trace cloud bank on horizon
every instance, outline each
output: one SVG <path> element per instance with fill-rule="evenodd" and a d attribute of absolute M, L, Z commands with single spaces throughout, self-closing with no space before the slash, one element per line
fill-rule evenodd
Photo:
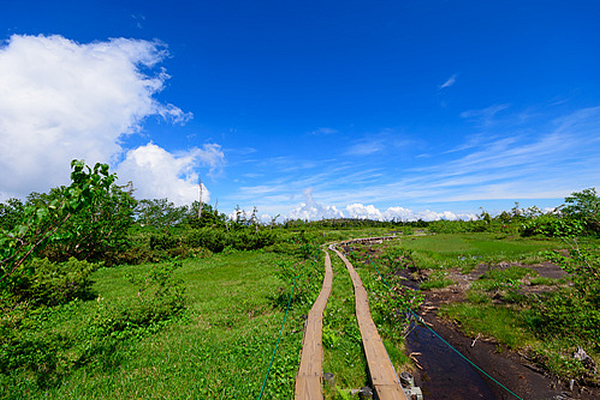
<path fill-rule="evenodd" d="M 476 219 L 478 216 L 472 213 L 464 214 L 456 214 L 449 211 L 440 212 L 436 212 L 429 210 L 421 211 L 417 211 L 397 206 L 393 207 L 389 207 L 383 212 L 373 205 L 365 205 L 358 203 L 349 204 L 345 208 L 345 212 L 331 205 L 324 205 L 314 201 L 312 188 L 309 188 L 304 191 L 305 201 L 288 214 L 288 218 L 293 219 L 309 220 L 332 219 L 341 218 L 364 219 L 383 221 L 411 221 L 424 220 L 428 221 L 443 220 L 467 220 Z M 263 219 L 268 218 L 270 215 L 264 215 Z"/>
<path fill-rule="evenodd" d="M 207 165 L 212 171 L 221 167 L 225 157 L 219 145 L 209 142 L 201 148 L 193 148 L 173 153 L 151 142 L 136 148 L 126 148 L 124 144 L 125 137 L 142 133 L 145 120 L 155 117 L 174 124 L 181 124 L 193 117 L 173 104 L 165 104 L 156 100 L 155 95 L 163 90 L 169 77 L 163 69 L 156 67 L 169 55 L 166 46 L 160 42 L 119 38 L 106 41 L 81 44 L 58 35 L 44 36 L 12 35 L 6 44 L 0 47 L 0 160 L 0 201 L 12 197 L 23 197 L 33 191 L 45 191 L 52 187 L 68 183 L 70 159 L 85 159 L 90 166 L 97 162 L 110 163 L 122 182 L 133 180 L 137 192 L 144 197 L 168 197 L 177 204 L 186 204 L 198 198 L 198 167 Z M 209 192 L 204 190 L 204 201 L 210 200 Z"/>

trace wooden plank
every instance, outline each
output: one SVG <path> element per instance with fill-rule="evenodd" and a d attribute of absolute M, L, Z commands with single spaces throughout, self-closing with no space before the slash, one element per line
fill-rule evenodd
<path fill-rule="evenodd" d="M 365 353 L 373 387 L 377 395 L 380 400 L 407 400 L 390 359 L 385 348 L 372 319 L 369 306 L 367 293 L 358 274 L 352 265 L 337 249 L 333 249 L 346 266 L 351 277 L 354 286 L 355 296 L 356 315 L 362 338 L 363 346 Z"/>
<path fill-rule="evenodd" d="M 322 342 L 322 330 L 323 312 L 326 306 L 328 298 L 332 290 L 333 273 L 329 254 L 325 251 L 325 274 L 321 291 L 318 297 L 310 311 L 305 326 L 305 330 L 303 340 L 303 346 L 300 365 L 296 379 L 295 394 L 295 400 L 323 399 L 321 388 L 322 374 L 322 359 L 323 355 Z"/>

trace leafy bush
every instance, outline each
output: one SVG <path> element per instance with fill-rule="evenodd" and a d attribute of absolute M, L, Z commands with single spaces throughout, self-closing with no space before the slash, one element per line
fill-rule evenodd
<path fill-rule="evenodd" d="M 221 230 L 208 228 L 191 229 L 184 239 L 185 244 L 192 247 L 201 247 L 206 248 L 215 253 L 218 253 L 223 251 L 227 244 L 227 240 L 225 232 Z"/>
<path fill-rule="evenodd" d="M 45 256 L 55 261 L 64 261 L 71 257 L 93 261 L 104 261 L 107 266 L 114 265 L 119 252 L 127 248 L 129 244 L 127 237 L 128 230 L 133 223 L 133 211 L 136 201 L 131 197 L 130 193 L 113 184 L 108 190 L 98 193 L 93 204 L 78 211 L 62 225 L 42 253 Z M 38 203 L 43 202 L 50 203 L 55 199 L 59 201 L 66 197 L 67 187 L 51 189 L 50 193 L 37 196 L 30 195 L 30 202 Z"/>
<path fill-rule="evenodd" d="M 12 293 L 13 301 L 27 301 L 32 303 L 52 306 L 65 303 L 75 299 L 85 299 L 92 296 L 91 289 L 92 281 L 89 276 L 99 266 L 85 261 L 80 261 L 71 257 L 67 262 L 61 263 L 52 262 L 47 259 L 33 259 L 26 266 L 25 272 L 6 289 Z"/>
<path fill-rule="evenodd" d="M 590 188 L 582 191 L 572 193 L 571 196 L 565 198 L 565 203 L 568 205 L 561 210 L 567 216 L 581 221 L 588 233 L 600 234 L 600 198 L 596 192 L 596 188 Z"/>
<path fill-rule="evenodd" d="M 273 234 L 269 231 L 254 231 L 247 229 L 230 232 L 227 239 L 228 245 L 239 250 L 257 250 L 273 244 L 275 240 Z"/>
<path fill-rule="evenodd" d="M 531 325 L 542 335 L 550 334 L 568 337 L 576 337 L 585 341 L 591 341 L 597 350 L 600 350 L 600 342 L 593 338 L 600 338 L 600 251 L 596 248 L 589 246 L 580 246 L 574 238 L 567 242 L 572 246 L 568 256 L 558 252 L 548 253 L 550 260 L 557 263 L 572 276 L 573 286 L 569 288 L 564 288 L 557 292 L 534 298 L 533 304 L 535 311 L 535 317 L 531 321 Z"/>
<path fill-rule="evenodd" d="M 144 245 L 136 244 L 138 245 L 133 245 L 122 251 L 118 253 L 117 257 L 115 259 L 115 264 L 121 264 L 136 265 L 148 262 L 155 263 L 160 261 L 164 259 L 164 258 L 160 252 L 152 251 L 148 246 Z"/>
<path fill-rule="evenodd" d="M 36 324 L 21 309 L 20 312 L 14 312 L 10 315 L 12 322 L 5 318 L 0 319 L 0 376 L 4 382 L 10 381 L 10 372 L 17 370 L 26 370 L 36 386 L 43 388 L 52 386 L 59 382 L 61 377 L 65 372 L 65 359 L 61 355 L 61 349 L 65 344 L 65 338 L 55 334 L 38 335 L 30 326 Z M 20 398 L 18 394 L 13 394 L 12 398 Z M 18 386 L 13 384 L 10 386 Z"/>
<path fill-rule="evenodd" d="M 527 237 L 528 236 L 540 235 L 552 237 L 557 237 L 579 235 L 583 230 L 583 225 L 581 221 L 576 219 L 566 218 L 553 214 L 544 214 L 534 219 L 526 221 L 522 225 L 522 235 Z"/>
<path fill-rule="evenodd" d="M 151 226 L 159 228 L 174 226 L 180 223 L 187 217 L 188 211 L 187 206 L 177 207 L 174 203 L 165 198 L 163 199 L 144 199 L 139 201 L 135 209 L 136 218 L 138 223 L 143 226 Z"/>
<path fill-rule="evenodd" d="M 276 307 L 285 309 L 294 283 L 295 281 L 295 287 L 292 299 L 292 305 L 299 305 L 312 304 L 320 291 L 324 273 L 318 258 L 313 260 L 306 260 L 302 262 L 280 261 L 275 274 L 281 281 L 282 285 L 271 299 Z"/>
<path fill-rule="evenodd" d="M 73 160 L 71 163 L 72 171 L 71 175 L 72 183 L 69 187 L 57 188 L 54 195 L 31 195 L 30 200 L 20 213 L 11 212 L 11 216 L 17 218 L 7 228 L 1 227 L 0 232 L 0 290 L 22 273 L 24 263 L 32 256 L 44 250 L 50 242 L 67 244 L 75 250 L 79 248 L 85 249 L 90 242 L 78 244 L 77 240 L 82 232 L 90 232 L 79 225 L 69 225 L 71 220 L 77 220 L 76 215 L 84 214 L 91 217 L 93 222 L 97 222 L 101 215 L 89 210 L 97 208 L 109 194 L 111 188 L 116 178 L 115 174 L 109 174 L 107 164 L 96 164 L 93 169 L 85 165 L 83 161 Z M 93 230 L 94 236 L 104 241 L 111 240 L 111 235 L 105 231 L 100 235 Z M 117 222 L 117 227 L 106 226 L 118 232 L 121 224 Z M 68 259 L 67 253 L 60 253 L 64 260 Z M 120 215 L 112 216 L 118 219 Z M 95 246 L 97 250 L 101 246 Z"/>
<path fill-rule="evenodd" d="M 149 239 L 149 246 L 151 250 L 168 250 L 177 247 L 180 243 L 180 239 L 173 235 L 167 232 L 168 233 L 156 233 L 151 235 Z"/>
<path fill-rule="evenodd" d="M 148 282 L 143 282 L 137 297 L 119 300 L 108 303 L 100 302 L 100 308 L 92 327 L 102 336 L 111 335 L 121 338 L 132 335 L 137 331 L 151 328 L 158 323 L 169 319 L 184 308 L 184 292 L 183 287 L 180 283 L 170 282 L 171 278 L 165 279 L 161 277 L 153 276 L 157 272 L 153 270 Z"/>
<path fill-rule="evenodd" d="M 11 198 L 6 201 L 6 203 L 0 203 L 0 229 L 7 231 L 14 229 L 20 221 L 21 216 L 25 210 L 25 206 L 20 199 Z"/>
<path fill-rule="evenodd" d="M 429 225 L 429 230 L 434 233 L 443 233 L 447 234 L 458 233 L 483 232 L 500 230 L 502 225 L 499 221 L 492 219 L 490 215 L 486 212 L 482 212 L 478 220 L 471 220 L 467 221 L 459 220 L 444 220 L 432 221 Z"/>
<path fill-rule="evenodd" d="M 556 292 L 544 294 L 536 298 L 536 302 L 534 303 L 535 311 L 534 317 L 529 320 L 532 327 L 541 335 L 558 335 L 564 337 L 578 338 L 594 344 L 596 351 L 600 350 L 599 342 L 592 338 L 600 338 L 600 306 L 597 301 L 581 295 L 577 290 L 562 289 Z"/>
<path fill-rule="evenodd" d="M 0 387 L 0 397 L 23 398 L 30 389 L 43 389 L 60 383 L 61 379 L 79 368 L 88 367 L 113 368 L 121 362 L 118 349 L 124 340 L 138 338 L 160 329 L 170 320 L 180 314 L 185 306 L 184 288 L 181 282 L 172 276 L 181 263 L 157 264 L 141 277 L 129 277 L 130 281 L 138 286 L 137 294 L 130 297 L 107 301 L 100 298 L 91 304 L 97 307 L 84 321 L 77 321 L 79 325 L 65 332 L 47 330 L 47 324 L 69 309 L 80 310 L 76 302 L 58 307 L 32 307 L 32 303 L 18 303 L 11 305 L 6 302 L 0 303 Z M 43 271 L 51 271 L 55 264 L 43 259 L 40 265 L 44 265 Z M 71 266 L 83 268 L 87 263 L 70 259 Z M 40 293 L 47 293 L 49 286 L 43 286 Z"/>

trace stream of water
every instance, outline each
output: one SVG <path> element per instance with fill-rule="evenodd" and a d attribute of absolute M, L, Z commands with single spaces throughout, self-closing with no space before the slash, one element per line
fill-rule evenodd
<path fill-rule="evenodd" d="M 422 353 L 417 358 L 423 368 L 421 380 L 415 383 L 421 387 L 425 400 L 441 400 L 445 399 L 460 400 L 466 400 L 481 399 L 492 400 L 496 398 L 484 380 L 472 366 L 427 329 L 419 325 L 414 325 L 411 332 L 406 339 L 406 344 L 408 351 Z"/>

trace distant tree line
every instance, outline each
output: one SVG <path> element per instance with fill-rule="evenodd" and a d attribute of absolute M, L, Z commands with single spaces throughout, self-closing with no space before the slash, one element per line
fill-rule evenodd
<path fill-rule="evenodd" d="M 35 257 L 61 264 L 71 259 L 107 266 L 159 261 L 174 257 L 184 258 L 189 256 L 204 257 L 214 252 L 265 249 L 269 251 L 296 252 L 301 245 L 312 240 L 325 241 L 325 232 L 361 228 L 378 228 L 408 232 L 415 228 L 425 228 L 434 233 L 491 232 L 504 232 L 526 236 L 536 235 L 561 237 L 587 235 L 600 236 L 600 199 L 594 187 L 577 192 L 566 198 L 564 204 L 551 212 L 543 212 L 537 207 L 522 209 L 517 202 L 512 209 L 493 216 L 483 210 L 476 220 L 402 221 L 381 221 L 353 218 L 325 219 L 317 221 L 291 220 L 276 223 L 277 216 L 267 223 L 259 221 L 256 207 L 249 213 L 237 207 L 231 219 L 209 204 L 203 204 L 197 201 L 188 206 L 178 206 L 166 199 L 135 199 L 132 184 L 120 186 L 116 184 L 116 175 L 109 173 L 107 165 L 98 164 L 92 169 L 80 161 L 73 161 L 72 185 L 52 189 L 47 193 L 31 193 L 25 201 L 10 199 L 0 205 L 0 283 L 3 287 L 22 283 L 32 270 L 27 261 Z"/>

